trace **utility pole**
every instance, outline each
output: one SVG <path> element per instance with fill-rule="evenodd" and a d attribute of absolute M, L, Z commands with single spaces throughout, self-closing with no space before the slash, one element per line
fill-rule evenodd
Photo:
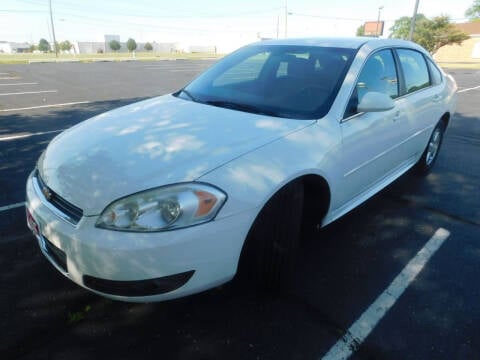
<path fill-rule="evenodd" d="M 415 29 L 415 25 L 417 13 L 419 2 L 419 0 L 416 0 L 414 10 L 413 16 L 411 22 L 410 30 L 408 40 L 413 41 L 413 36 Z"/>
<path fill-rule="evenodd" d="M 286 39 L 287 37 L 288 20 L 288 11 L 287 0 L 285 0 L 285 26 L 284 35 Z"/>
<path fill-rule="evenodd" d="M 50 14 L 51 25 L 53 37 L 55 53 L 55 54 L 58 59 L 58 51 L 56 39 L 54 25 L 52 11 L 52 7 L 51 0 L 49 0 L 49 4 Z"/>
<path fill-rule="evenodd" d="M 277 14 L 277 20 L 276 33 L 276 37 L 278 40 L 279 36 L 279 22 L 280 14 Z"/>
<path fill-rule="evenodd" d="M 376 37 L 377 37 L 381 36 L 379 34 L 379 26 L 381 10 L 385 7 L 381 6 L 378 9 L 378 14 L 376 26 Z"/>

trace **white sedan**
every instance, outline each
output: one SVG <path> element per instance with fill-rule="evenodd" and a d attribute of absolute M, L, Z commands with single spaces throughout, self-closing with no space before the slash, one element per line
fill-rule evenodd
<path fill-rule="evenodd" d="M 444 132 L 455 110 L 457 89 L 454 79 L 437 67 L 428 52 L 411 42 L 365 38 L 347 39 L 302 39 L 265 41 L 244 47 L 220 61 L 178 92 L 136 103 L 96 116 L 64 132 L 55 138 L 41 156 L 27 183 L 27 222 L 38 240 L 42 252 L 60 272 L 82 287 L 113 299 L 140 302 L 166 300 L 199 292 L 230 281 L 238 271 L 251 281 L 269 287 L 281 286 L 295 262 L 295 251 L 303 227 L 323 226 L 339 218 L 372 196 L 411 168 L 422 174 L 428 173 L 436 160 Z"/>

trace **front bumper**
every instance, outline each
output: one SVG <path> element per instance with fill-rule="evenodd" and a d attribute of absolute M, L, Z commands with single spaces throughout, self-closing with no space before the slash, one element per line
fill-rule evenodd
<path fill-rule="evenodd" d="M 242 246 L 255 215 L 254 211 L 243 213 L 189 228 L 155 233 L 132 233 L 107 230 L 95 227 L 97 216 L 83 216 L 75 226 L 53 212 L 41 193 L 35 190 L 32 176 L 27 180 L 26 197 L 26 207 L 38 226 L 40 232 L 36 236 L 43 253 L 60 272 L 79 285 L 101 295 L 118 300 L 137 302 L 162 301 L 192 294 L 217 286 L 230 280 L 235 275 Z"/>

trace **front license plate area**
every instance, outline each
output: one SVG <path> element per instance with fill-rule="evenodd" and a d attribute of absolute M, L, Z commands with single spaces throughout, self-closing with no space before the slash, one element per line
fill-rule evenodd
<path fill-rule="evenodd" d="M 53 264 L 60 270 L 65 273 L 69 272 L 68 271 L 67 266 L 67 260 L 65 252 L 58 248 L 42 235 L 42 227 L 40 226 L 40 222 L 36 220 L 27 208 L 26 211 L 27 220 L 27 224 L 37 239 L 40 247 L 42 251 Z"/>
<path fill-rule="evenodd" d="M 30 212 L 28 208 L 26 208 L 26 211 L 27 225 L 36 237 L 39 237 L 40 235 L 40 228 L 37 221 L 33 218 L 33 216 Z"/>

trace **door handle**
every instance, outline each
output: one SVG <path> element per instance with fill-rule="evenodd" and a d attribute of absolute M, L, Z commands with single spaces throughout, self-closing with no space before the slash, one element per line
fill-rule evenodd
<path fill-rule="evenodd" d="M 441 96 L 437 94 L 433 96 L 432 99 L 433 102 L 439 102 L 441 100 Z"/>
<path fill-rule="evenodd" d="M 401 113 L 400 111 L 396 111 L 393 118 L 393 121 L 397 121 L 400 117 Z"/>

